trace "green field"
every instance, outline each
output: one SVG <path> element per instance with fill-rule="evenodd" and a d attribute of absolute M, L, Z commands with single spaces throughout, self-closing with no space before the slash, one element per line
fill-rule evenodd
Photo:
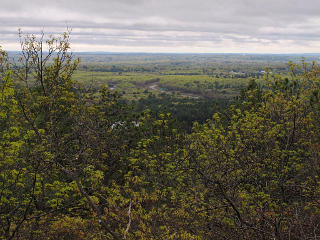
<path fill-rule="evenodd" d="M 177 97 L 219 99 L 224 98 L 231 98 L 239 94 L 240 90 L 245 87 L 250 79 L 254 79 L 263 84 L 263 78 L 266 67 L 275 75 L 283 75 L 287 73 L 289 68 L 288 63 L 290 59 L 296 62 L 300 62 L 303 56 L 301 55 L 268 55 L 210 54 L 104 54 L 78 54 L 81 60 L 81 64 L 73 76 L 73 79 L 83 84 L 87 87 L 98 88 L 102 86 L 108 86 L 110 90 L 116 91 L 122 95 L 127 99 L 134 100 L 146 97 L 151 93 L 157 95 L 161 93 L 175 94 Z M 316 60 L 319 56 L 307 56 L 305 59 L 310 62 Z"/>

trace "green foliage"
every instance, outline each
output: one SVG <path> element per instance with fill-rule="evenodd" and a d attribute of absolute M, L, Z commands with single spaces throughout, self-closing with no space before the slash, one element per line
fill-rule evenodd
<path fill-rule="evenodd" d="M 319 155 L 313 153 L 318 152 L 317 128 L 315 115 L 309 104 L 310 94 L 310 88 L 317 87 L 304 76 L 298 76 L 291 80 L 276 78 L 268 83 L 269 89 L 257 95 L 257 88 L 249 85 L 247 92 L 247 100 L 242 103 L 244 106 L 243 110 L 234 107 L 230 124 L 226 127 L 221 124 L 219 115 L 216 115 L 213 121 L 203 126 L 196 126 L 195 131 L 190 137 L 190 148 L 192 156 L 191 169 L 196 169 L 196 179 L 201 179 L 201 183 L 209 189 L 208 195 L 202 203 L 207 209 L 211 205 L 215 205 L 216 209 L 212 216 L 230 230 L 220 233 L 222 238 L 233 238 L 238 235 L 242 239 L 288 239 L 290 235 L 297 239 L 301 239 L 306 236 L 313 237 L 314 231 L 319 231 L 315 224 L 318 220 L 316 212 L 320 211 L 317 202 L 319 196 L 318 167 Z M 221 229 L 212 229 L 212 236 Z M 257 101 L 258 96 L 260 105 L 252 104 Z"/>
<path fill-rule="evenodd" d="M 231 101 L 226 99 L 192 99 L 186 98 L 182 99 L 176 96 L 171 95 L 167 94 L 161 94 L 158 96 L 151 94 L 146 98 L 142 98 L 133 104 L 136 106 L 137 111 L 141 111 L 145 109 L 145 108 L 150 109 L 151 113 L 157 114 L 163 112 L 168 112 L 180 122 L 183 123 L 185 129 L 190 133 L 194 122 L 204 123 L 211 118 L 214 113 L 219 112 L 226 108 Z"/>
<path fill-rule="evenodd" d="M 227 110 L 222 100 L 216 105 L 209 99 L 184 99 L 177 95 L 152 95 L 136 102 L 136 108 L 128 104 L 118 94 L 107 87 L 86 88 L 76 82 L 77 75 L 73 75 L 79 62 L 70 52 L 69 36 L 67 32 L 59 37 L 25 36 L 21 32 L 22 53 L 16 66 L 11 66 L 7 54 L 0 49 L 0 239 L 205 239 L 317 239 L 319 234 L 320 160 L 320 99 L 319 78 L 320 68 L 314 63 L 310 65 L 303 61 L 300 66 L 289 63 L 289 72 L 283 77 L 267 72 L 264 85 L 257 79 L 248 79 L 248 86 Z M 171 88 L 184 94 L 187 89 L 203 96 L 211 92 L 219 92 L 223 85 L 214 77 L 203 74 L 207 70 L 202 69 L 183 75 L 178 70 L 164 68 L 170 76 L 163 78 L 148 68 L 136 67 L 137 72 L 150 72 L 138 81 L 129 74 L 131 70 L 113 66 L 107 71 L 118 74 L 119 78 L 131 78 L 127 83 L 136 86 L 155 84 L 159 87 Z M 181 127 L 181 120 L 193 123 L 193 128 L 187 131 Z M 135 112 L 147 105 L 152 111 Z"/>

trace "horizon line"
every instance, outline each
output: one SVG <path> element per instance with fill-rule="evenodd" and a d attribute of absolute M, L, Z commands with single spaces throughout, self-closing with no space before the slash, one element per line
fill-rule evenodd
<path fill-rule="evenodd" d="M 122 51 L 119 52 L 115 51 L 71 51 L 72 53 L 95 54 L 173 54 L 180 55 L 184 54 L 189 55 L 193 54 L 198 55 L 214 55 L 212 54 L 219 55 L 320 55 L 320 52 L 311 52 L 299 53 L 295 52 L 291 53 L 270 53 L 258 52 L 254 53 L 244 52 L 206 52 L 208 53 L 202 52 L 146 52 Z M 18 50 L 9 50 L 5 52 L 12 53 L 19 53 L 22 51 Z"/>

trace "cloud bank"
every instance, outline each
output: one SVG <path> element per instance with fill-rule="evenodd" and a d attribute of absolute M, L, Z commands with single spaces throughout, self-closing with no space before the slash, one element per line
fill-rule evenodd
<path fill-rule="evenodd" d="M 38 33 L 42 30 L 49 34 L 58 34 L 65 31 L 67 27 L 72 28 L 72 46 L 75 51 L 142 52 L 203 52 L 264 53 L 293 53 L 320 52 L 320 1 L 314 0 L 271 0 L 267 1 L 259 0 L 142 0 L 70 0 L 66 1 L 58 0 L 53 1 L 41 0 L 2 0 L 0 11 L 0 43 L 6 50 L 19 50 L 17 30 L 21 28 L 25 33 Z"/>

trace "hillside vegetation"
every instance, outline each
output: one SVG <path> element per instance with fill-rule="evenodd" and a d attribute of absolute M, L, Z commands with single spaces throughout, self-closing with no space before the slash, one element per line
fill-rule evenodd
<path fill-rule="evenodd" d="M 165 101 L 170 97 L 169 113 L 162 108 L 144 110 L 143 106 L 155 106 L 161 104 L 155 94 L 138 100 L 133 104 L 129 104 L 128 99 L 105 86 L 91 87 L 76 80 L 84 72 L 77 72 L 79 61 L 70 52 L 69 34 L 64 34 L 59 37 L 40 40 L 33 36 L 21 36 L 22 52 L 15 62 L 10 61 L 5 51 L 0 51 L 0 239 L 143 239 L 147 240 L 172 239 L 190 240 L 225 239 L 250 240 L 254 239 L 277 240 L 320 239 L 320 67 L 316 64 L 290 64 L 287 72 L 283 76 L 267 73 L 263 77 L 247 79 L 244 87 L 238 86 L 237 98 L 229 102 L 204 102 L 200 99 L 178 100 L 181 96 L 159 96 Z M 212 116 L 202 115 L 200 124 L 190 115 L 180 117 L 194 123 L 192 128 L 185 128 L 174 109 L 186 109 L 196 103 L 203 108 L 197 114 L 211 108 Z M 182 91 L 175 74 L 171 77 L 154 81 L 166 87 L 168 83 Z M 144 83 L 158 76 L 149 75 L 139 80 Z M 206 83 L 206 77 L 199 77 L 198 84 Z M 197 79 L 187 75 L 185 83 L 192 79 Z M 200 94 L 190 86 L 191 93 Z"/>

